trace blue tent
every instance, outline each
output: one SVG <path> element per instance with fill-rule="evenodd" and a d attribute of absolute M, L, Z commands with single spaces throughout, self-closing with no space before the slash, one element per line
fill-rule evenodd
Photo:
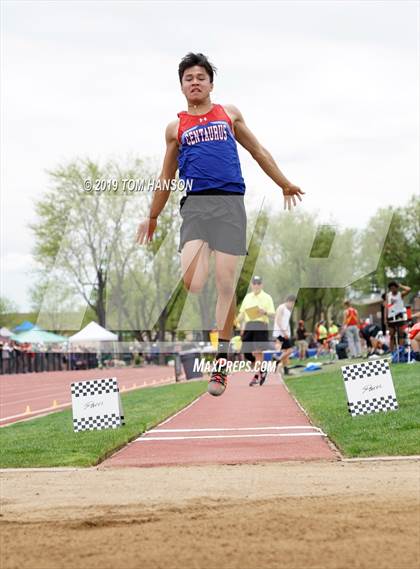
<path fill-rule="evenodd" d="M 62 343 L 68 341 L 68 337 L 59 335 L 43 330 L 37 326 L 35 326 L 30 330 L 12 335 L 11 339 L 19 343 Z"/>
<path fill-rule="evenodd" d="M 26 320 L 24 321 L 13 329 L 13 333 L 14 331 L 15 333 L 27 331 L 33 328 L 34 326 L 35 325 Z"/>

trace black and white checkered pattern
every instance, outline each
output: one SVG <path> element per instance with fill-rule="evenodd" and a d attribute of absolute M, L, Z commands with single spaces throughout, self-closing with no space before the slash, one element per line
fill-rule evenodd
<path fill-rule="evenodd" d="M 81 382 L 75 382 L 71 384 L 71 391 L 72 395 L 76 397 L 92 395 L 115 392 L 119 392 L 119 389 L 117 381 L 115 378 L 105 378 L 107 379 L 93 380 Z"/>
<path fill-rule="evenodd" d="M 394 396 L 390 395 L 386 397 L 374 398 L 368 400 L 353 402 L 348 402 L 348 409 L 351 415 L 355 416 L 367 414 L 375 412 L 375 413 L 383 411 L 394 410 L 398 410 L 398 405 L 397 400 Z"/>
<path fill-rule="evenodd" d="M 114 429 L 120 426 L 125 424 L 123 415 L 120 416 L 113 413 L 109 415 L 108 414 L 102 415 L 92 416 L 79 419 L 73 419 L 73 427 L 76 432 L 87 430 L 100 430 L 110 428 Z"/>
<path fill-rule="evenodd" d="M 380 359 L 344 366 L 342 366 L 342 372 L 344 381 L 355 380 L 363 378 L 372 377 L 382 375 L 390 372 L 388 361 L 384 359 Z"/>

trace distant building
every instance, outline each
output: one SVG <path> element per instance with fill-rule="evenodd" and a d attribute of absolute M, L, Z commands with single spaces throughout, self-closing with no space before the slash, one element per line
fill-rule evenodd
<path fill-rule="evenodd" d="M 374 323 L 380 325 L 381 323 L 381 307 L 382 299 L 380 293 L 372 293 L 353 300 L 353 304 L 358 310 L 360 319 L 364 320 L 368 318 Z M 420 292 L 418 292 L 413 299 L 411 292 L 404 300 L 405 306 L 411 306 L 412 310 L 412 313 L 420 312 Z"/>
<path fill-rule="evenodd" d="M 376 324 L 381 325 L 381 307 L 382 299 L 380 293 L 372 293 L 353 300 L 353 304 L 357 309 L 359 313 L 359 316 L 362 321 L 368 318 L 372 321 L 371 322 Z"/>

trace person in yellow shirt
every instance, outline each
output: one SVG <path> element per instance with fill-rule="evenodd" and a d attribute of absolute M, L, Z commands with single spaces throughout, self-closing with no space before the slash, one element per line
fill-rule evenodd
<path fill-rule="evenodd" d="M 336 346 L 340 340 L 340 331 L 338 327 L 333 320 L 329 322 L 327 341 L 331 358 L 332 359 L 337 358 L 336 351 Z"/>
<path fill-rule="evenodd" d="M 235 331 L 234 335 L 231 340 L 230 343 L 230 348 L 233 361 L 241 361 L 241 360 L 242 339 L 239 333 L 239 331 Z"/>
<path fill-rule="evenodd" d="M 245 350 L 245 357 L 252 362 L 259 362 L 259 370 L 255 374 L 249 386 L 256 385 L 261 380 L 265 380 L 266 372 L 261 372 L 261 364 L 263 357 L 262 351 L 267 348 L 269 339 L 268 330 L 269 319 L 274 316 L 275 312 L 273 301 L 271 296 L 263 290 L 263 282 L 261 276 L 254 276 L 251 285 L 252 290 L 244 298 L 239 311 L 238 320 L 241 324 L 241 335 Z"/>
<path fill-rule="evenodd" d="M 318 344 L 316 357 L 318 357 L 324 350 L 328 348 L 327 343 L 328 332 L 324 320 L 320 320 L 315 329 L 315 332 Z"/>

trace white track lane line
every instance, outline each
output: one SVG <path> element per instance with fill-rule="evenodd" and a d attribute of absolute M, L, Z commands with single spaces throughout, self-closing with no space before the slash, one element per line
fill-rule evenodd
<path fill-rule="evenodd" d="M 307 433 L 273 433 L 251 434 L 225 435 L 210 435 L 188 436 L 162 437 L 153 437 L 149 436 L 147 437 L 143 436 L 135 440 L 135 442 L 172 441 L 191 440 L 214 439 L 223 439 L 246 438 L 276 437 L 281 437 L 326 436 L 324 433 L 318 432 L 309 432 Z"/>
<path fill-rule="evenodd" d="M 311 429 L 321 431 L 322 430 L 317 427 L 309 425 L 301 425 L 297 426 L 291 425 L 293 426 L 275 426 L 253 427 L 233 427 L 227 428 L 223 427 L 219 428 L 203 428 L 169 429 L 153 429 L 143 434 L 164 433 L 177 433 L 204 432 L 209 432 L 232 431 L 251 431 L 274 430 Z"/>

